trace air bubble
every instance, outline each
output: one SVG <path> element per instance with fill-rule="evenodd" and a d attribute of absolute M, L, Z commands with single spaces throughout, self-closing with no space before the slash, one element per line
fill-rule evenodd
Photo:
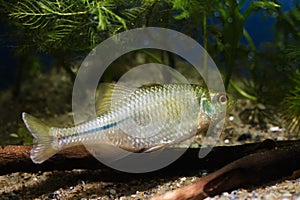
<path fill-rule="evenodd" d="M 227 19 L 228 23 L 232 23 L 233 21 L 234 20 L 230 17 Z"/>
<path fill-rule="evenodd" d="M 248 61 L 253 61 L 254 56 L 254 52 L 249 52 L 248 55 Z"/>
<path fill-rule="evenodd" d="M 276 12 L 272 12 L 272 17 L 277 18 L 278 17 L 278 13 Z"/>
<path fill-rule="evenodd" d="M 214 14 L 215 17 L 219 17 L 220 15 L 219 11 L 215 11 Z"/>

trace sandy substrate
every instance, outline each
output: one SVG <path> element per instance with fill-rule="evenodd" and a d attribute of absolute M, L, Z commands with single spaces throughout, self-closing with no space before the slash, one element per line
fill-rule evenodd
<path fill-rule="evenodd" d="M 104 170 L 97 170 L 93 171 L 83 170 L 72 170 L 74 171 L 57 172 L 59 171 L 38 173 L 33 174 L 29 173 L 14 173 L 0 177 L 0 191 L 1 199 L 60 199 L 64 200 L 69 199 L 112 199 L 129 200 L 148 199 L 156 195 L 193 183 L 202 175 L 196 172 L 196 176 L 184 176 L 164 177 L 164 175 L 148 176 L 146 175 L 142 176 L 123 174 L 111 174 Z M 258 187 L 242 188 L 229 192 L 225 192 L 220 195 L 206 199 L 222 199 L 226 200 L 241 199 L 273 199 L 300 200 L 300 178 L 293 180 L 284 179 Z M 108 176 L 119 176 L 118 182 L 116 179 Z"/>

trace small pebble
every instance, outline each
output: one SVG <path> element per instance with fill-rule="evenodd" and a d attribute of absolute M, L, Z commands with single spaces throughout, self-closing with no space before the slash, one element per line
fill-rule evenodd
<path fill-rule="evenodd" d="M 180 181 L 183 181 L 181 182 L 186 181 L 186 177 L 182 177 L 181 179 L 180 177 Z"/>
<path fill-rule="evenodd" d="M 229 198 L 231 199 L 229 200 L 235 200 L 236 198 L 237 197 L 233 194 L 230 194 Z"/>
<path fill-rule="evenodd" d="M 234 116 L 230 116 L 229 119 L 229 121 L 233 121 L 234 120 Z"/>
<path fill-rule="evenodd" d="M 281 190 L 278 192 L 283 193 L 287 193 L 287 191 L 285 190 Z"/>
<path fill-rule="evenodd" d="M 57 198 L 56 197 L 56 194 L 52 194 L 54 193 L 50 194 L 49 193 L 48 198 L 53 199 Z"/>
<path fill-rule="evenodd" d="M 110 189 L 109 193 L 110 191 L 110 194 L 115 195 L 116 194 L 116 190 L 114 189 Z"/>
<path fill-rule="evenodd" d="M 197 143 L 192 143 L 190 147 L 191 148 L 199 148 L 200 145 Z"/>
<path fill-rule="evenodd" d="M 237 140 L 238 141 L 244 141 L 252 138 L 252 136 L 250 132 L 246 132 L 248 133 L 245 133 L 239 136 Z"/>
<path fill-rule="evenodd" d="M 223 192 L 224 197 L 225 196 L 229 196 L 229 193 L 227 192 Z"/>
<path fill-rule="evenodd" d="M 270 200 L 274 200 L 277 199 L 276 195 L 273 194 L 275 193 L 269 193 L 265 195 L 264 194 L 264 199 Z"/>
<path fill-rule="evenodd" d="M 203 171 L 202 176 L 206 176 L 208 173 L 209 172 L 204 172 Z"/>
<path fill-rule="evenodd" d="M 230 142 L 230 140 L 229 139 L 225 139 L 224 142 L 225 144 L 229 144 Z"/>
<path fill-rule="evenodd" d="M 261 141 L 261 137 L 258 135 L 256 135 L 254 139 L 255 142 L 257 142 Z"/>
<path fill-rule="evenodd" d="M 270 127 L 269 130 L 269 131 L 274 132 L 278 132 L 282 130 L 277 126 L 272 126 L 274 127 Z"/>
<path fill-rule="evenodd" d="M 291 197 L 293 195 L 291 194 L 287 192 L 288 193 L 284 193 L 282 196 L 286 198 Z"/>

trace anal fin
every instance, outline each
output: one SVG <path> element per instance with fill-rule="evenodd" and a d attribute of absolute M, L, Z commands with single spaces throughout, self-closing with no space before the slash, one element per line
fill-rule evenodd
<path fill-rule="evenodd" d="M 109 164 L 116 161 L 121 159 L 133 153 L 117 147 L 107 144 L 99 143 L 95 144 L 84 144 L 86 148 L 96 159 L 105 164 Z"/>

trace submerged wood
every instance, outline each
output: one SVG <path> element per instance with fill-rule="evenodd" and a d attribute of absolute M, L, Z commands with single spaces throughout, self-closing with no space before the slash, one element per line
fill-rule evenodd
<path fill-rule="evenodd" d="M 82 146 L 73 147 L 60 152 L 48 160 L 41 164 L 36 164 L 31 161 L 30 156 L 30 152 L 31 146 L 7 146 L 3 147 L 0 147 L 0 175 L 16 172 L 34 172 L 43 171 L 60 170 L 83 169 L 94 169 L 109 168 L 98 161 Z M 267 140 L 263 142 L 232 146 L 226 146 L 214 147 L 210 153 L 205 157 L 201 159 L 198 158 L 199 149 L 193 148 L 188 149 L 179 159 L 164 169 L 168 171 L 173 169 L 177 171 L 180 169 L 182 170 L 203 169 L 211 171 L 215 170 L 233 161 L 250 154 L 276 148 L 277 149 L 281 149 L 298 152 L 300 148 L 300 140 L 290 141 L 283 141 L 275 142 L 271 140 Z M 169 149 L 174 151 L 174 147 Z"/>
<path fill-rule="evenodd" d="M 151 200 L 200 200 L 208 197 L 212 197 L 226 191 L 229 191 L 241 187 L 252 185 L 259 185 L 285 176 L 289 176 L 292 178 L 297 178 L 293 172 L 299 171 L 300 167 L 300 146 L 299 141 L 290 141 L 291 146 L 286 146 L 289 142 L 280 144 L 284 144 L 269 150 L 253 153 L 236 160 L 226 165 L 220 169 L 202 178 L 196 183 L 183 187 L 152 198 Z"/>
<path fill-rule="evenodd" d="M 204 169 L 210 171 L 218 170 L 209 174 L 208 176 L 201 178 L 198 182 L 182 188 L 175 190 L 154 198 L 154 200 L 161 199 L 172 199 L 176 200 L 195 199 L 202 199 L 208 196 L 213 196 L 232 189 L 251 184 L 259 184 L 285 176 L 289 176 L 295 171 L 300 168 L 300 140 L 275 142 L 270 139 L 260 143 L 256 143 L 234 146 L 222 147 L 216 147 L 203 159 L 198 158 L 199 149 L 189 149 L 176 161 L 167 167 L 161 170 L 165 173 L 176 174 L 191 170 L 200 170 Z M 110 169 L 98 161 L 86 151 L 84 147 L 80 146 L 67 149 L 59 153 L 48 160 L 41 164 L 34 164 L 30 158 L 30 152 L 31 146 L 8 146 L 0 148 L 0 175 L 15 172 L 31 172 L 61 170 L 84 169 Z M 174 147 L 169 149 L 174 151 Z"/>

